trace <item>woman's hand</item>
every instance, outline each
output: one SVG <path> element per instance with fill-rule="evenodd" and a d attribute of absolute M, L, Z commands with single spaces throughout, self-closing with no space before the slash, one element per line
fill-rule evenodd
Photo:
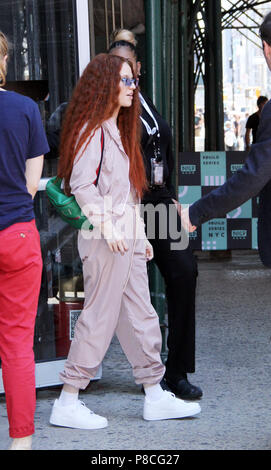
<path fill-rule="evenodd" d="M 109 248 L 112 253 L 120 253 L 123 255 L 129 250 L 128 246 L 122 235 L 117 231 L 113 225 L 111 220 L 107 220 L 107 221 L 102 223 L 100 229 L 101 232 L 103 236 L 106 241 Z"/>
<path fill-rule="evenodd" d="M 152 260 L 154 255 L 153 254 L 153 248 L 150 242 L 146 239 L 146 249 L 145 254 L 147 262 L 148 261 Z"/>
<path fill-rule="evenodd" d="M 113 240 L 106 240 L 107 243 L 112 253 L 121 253 L 121 255 L 124 255 L 128 250 L 129 249 L 127 243 L 122 239 L 117 240 L 111 239 Z"/>

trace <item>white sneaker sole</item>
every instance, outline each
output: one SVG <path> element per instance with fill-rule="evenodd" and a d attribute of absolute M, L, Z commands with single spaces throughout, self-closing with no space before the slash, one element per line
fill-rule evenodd
<path fill-rule="evenodd" d="M 62 417 L 57 418 L 53 416 L 51 416 L 49 421 L 51 425 L 62 427 L 65 427 L 77 429 L 87 429 L 89 430 L 100 429 L 104 428 L 108 426 L 108 422 L 106 418 L 105 418 L 98 423 L 92 423 L 81 425 L 75 423 L 71 423 L 71 421 Z"/>
<path fill-rule="evenodd" d="M 166 412 L 161 413 L 161 412 L 156 413 L 152 412 L 153 413 L 144 412 L 142 417 L 146 420 L 150 421 L 161 420 L 174 419 L 178 419 L 196 416 L 196 415 L 200 414 L 201 410 L 201 409 L 198 405 L 193 412 L 191 409 L 178 414 L 176 412 L 170 412 L 170 410 L 167 414 Z"/>

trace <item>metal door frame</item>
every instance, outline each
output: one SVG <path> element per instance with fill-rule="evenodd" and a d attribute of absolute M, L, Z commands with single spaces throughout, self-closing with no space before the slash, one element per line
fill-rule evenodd
<path fill-rule="evenodd" d="M 90 33 L 89 10 L 89 0 L 76 0 L 76 11 L 77 33 L 78 54 L 79 70 L 79 75 L 81 76 L 85 68 L 90 60 Z"/>

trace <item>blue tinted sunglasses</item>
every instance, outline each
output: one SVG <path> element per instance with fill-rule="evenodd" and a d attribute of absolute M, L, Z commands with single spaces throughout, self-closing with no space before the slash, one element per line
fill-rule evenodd
<path fill-rule="evenodd" d="M 134 84 L 136 88 L 138 86 L 139 80 L 140 79 L 131 78 L 133 79 L 124 77 L 122 78 L 121 79 L 121 80 L 124 84 L 125 86 L 130 87 Z"/>

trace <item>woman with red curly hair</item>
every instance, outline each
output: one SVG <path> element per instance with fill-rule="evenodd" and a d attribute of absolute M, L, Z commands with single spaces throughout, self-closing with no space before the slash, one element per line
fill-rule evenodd
<path fill-rule="evenodd" d="M 161 388 L 160 383 L 164 373 L 164 367 L 160 358 L 161 336 L 158 318 L 150 302 L 146 264 L 146 260 L 152 257 L 151 247 L 145 236 L 144 227 L 138 211 L 138 204 L 145 186 L 145 171 L 140 149 L 139 99 L 136 80 L 133 75 L 132 68 L 126 59 L 101 53 L 90 62 L 79 81 L 65 115 L 61 137 L 59 170 L 58 175 L 64 179 L 66 192 L 73 194 L 88 220 L 94 227 L 93 231 L 82 229 L 78 237 L 78 247 L 83 266 L 85 298 L 84 307 L 76 324 L 75 333 L 61 379 L 64 383 L 60 398 L 55 401 L 49 422 L 55 425 L 83 429 L 94 429 L 107 427 L 107 419 L 92 412 L 78 399 L 79 390 L 84 389 L 95 376 L 115 332 L 132 367 L 136 383 L 143 384 L 146 393 L 143 417 L 148 420 L 173 418 L 193 415 L 199 412 L 197 406 L 183 402 Z M 100 169 L 101 152 L 103 156 Z"/>

